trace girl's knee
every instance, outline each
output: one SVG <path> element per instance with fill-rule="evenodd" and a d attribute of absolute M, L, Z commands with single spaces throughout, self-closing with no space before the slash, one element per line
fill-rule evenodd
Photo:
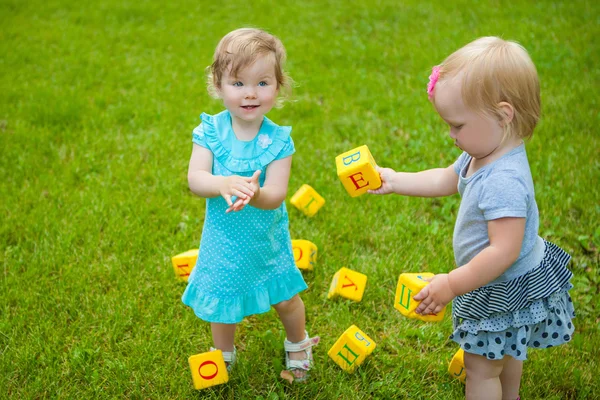
<path fill-rule="evenodd" d="M 466 352 L 465 353 L 464 360 L 467 377 L 474 379 L 487 379 L 499 377 L 502 372 L 504 363 L 503 360 L 490 360 L 483 356 Z"/>
<path fill-rule="evenodd" d="M 288 300 L 283 301 L 274 305 L 274 308 L 279 312 L 283 312 L 292 310 L 298 307 L 304 306 L 303 305 L 303 303 L 299 295 L 295 295 L 295 296 Z"/>

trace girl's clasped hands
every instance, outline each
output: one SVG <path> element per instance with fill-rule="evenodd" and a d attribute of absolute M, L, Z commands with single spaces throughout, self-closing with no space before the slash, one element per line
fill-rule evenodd
<path fill-rule="evenodd" d="M 258 170 L 250 177 L 244 177 L 236 175 L 225 177 L 224 181 L 219 190 L 220 194 L 225 200 L 229 206 L 225 212 L 228 213 L 232 211 L 240 211 L 256 196 L 260 193 L 260 189 L 259 178 L 262 171 Z"/>

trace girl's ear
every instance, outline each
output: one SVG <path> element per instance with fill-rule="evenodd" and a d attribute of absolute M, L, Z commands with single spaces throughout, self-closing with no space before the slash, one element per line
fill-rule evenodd
<path fill-rule="evenodd" d="M 514 117 L 514 110 L 513 106 L 509 103 L 505 102 L 500 102 L 498 105 L 499 112 L 501 116 L 501 124 L 504 126 L 510 124 Z"/>

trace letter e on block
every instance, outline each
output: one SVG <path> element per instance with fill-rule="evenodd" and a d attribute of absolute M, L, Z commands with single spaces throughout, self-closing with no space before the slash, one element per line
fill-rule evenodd
<path fill-rule="evenodd" d="M 347 192 L 353 197 L 357 197 L 370 189 L 378 189 L 381 185 L 381 180 L 379 174 L 376 169 L 376 164 L 367 146 L 363 145 L 337 156 L 336 163 L 337 174 Z"/>

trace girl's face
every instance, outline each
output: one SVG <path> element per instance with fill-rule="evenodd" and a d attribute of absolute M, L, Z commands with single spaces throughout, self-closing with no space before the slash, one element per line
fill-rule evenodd
<path fill-rule="evenodd" d="M 232 118 L 236 119 L 238 123 L 244 124 L 251 123 L 262 123 L 263 116 L 271 110 L 275 104 L 278 93 L 278 85 L 276 80 L 274 63 L 271 57 L 265 56 L 260 56 L 254 63 L 239 70 L 237 76 L 230 75 L 231 68 L 229 67 L 223 74 L 220 88 L 218 91 L 223 101 L 225 107 L 230 111 Z"/>
<path fill-rule="evenodd" d="M 499 152 L 504 132 L 501 123 L 497 119 L 477 113 L 466 107 L 463 102 L 461 92 L 462 81 L 459 77 L 449 80 L 438 82 L 435 89 L 434 105 L 438 113 L 450 128 L 449 134 L 457 147 L 466 152 L 475 159 L 482 159 Z"/>

